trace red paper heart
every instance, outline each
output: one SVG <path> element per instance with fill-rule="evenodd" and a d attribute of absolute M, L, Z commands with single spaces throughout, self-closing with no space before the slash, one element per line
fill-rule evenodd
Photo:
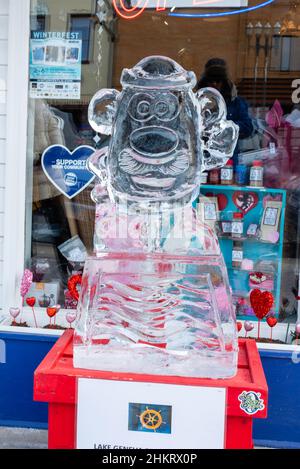
<path fill-rule="evenodd" d="M 237 330 L 239 333 L 240 331 L 241 330 L 243 326 L 241 322 L 238 321 L 236 324 Z"/>
<path fill-rule="evenodd" d="M 251 306 L 255 314 L 258 319 L 262 319 L 268 314 L 272 307 L 274 302 L 274 298 L 272 293 L 268 291 L 263 291 L 263 292 L 258 289 L 255 289 L 251 291 L 250 296 L 250 300 Z"/>
<path fill-rule="evenodd" d="M 218 203 L 218 207 L 220 211 L 224 210 L 227 206 L 228 202 L 227 196 L 226 195 L 221 193 L 217 194 L 214 194 L 209 192 L 205 194 L 205 196 L 210 197 L 217 197 Z"/>
<path fill-rule="evenodd" d="M 47 310 L 47 314 L 49 317 L 50 318 L 54 317 L 57 313 L 57 309 L 54 307 L 48 307 Z"/>
<path fill-rule="evenodd" d="M 34 297 L 28 297 L 30 298 L 26 298 L 26 302 L 28 306 L 33 307 L 34 307 L 34 306 L 36 302 L 36 298 Z"/>
<path fill-rule="evenodd" d="M 70 278 L 68 281 L 68 289 L 73 299 L 75 299 L 77 302 L 79 299 L 79 293 L 77 289 L 77 285 L 81 285 L 82 281 L 82 277 L 80 274 L 76 274 L 71 277 Z"/>
<path fill-rule="evenodd" d="M 272 328 L 276 325 L 278 321 L 277 320 L 274 316 L 269 316 L 266 320 L 269 326 Z"/>
<path fill-rule="evenodd" d="M 254 208 L 255 208 L 258 203 L 258 196 L 255 192 L 237 191 L 233 193 L 232 198 L 233 202 L 237 208 L 243 212 L 245 214 L 247 213 Z"/>

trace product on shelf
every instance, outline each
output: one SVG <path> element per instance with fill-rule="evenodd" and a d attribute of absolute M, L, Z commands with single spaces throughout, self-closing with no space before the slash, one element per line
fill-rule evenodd
<path fill-rule="evenodd" d="M 234 241 L 233 245 L 232 254 L 232 266 L 235 268 L 241 268 L 242 263 L 243 259 L 243 244 L 242 242 Z"/>
<path fill-rule="evenodd" d="M 232 185 L 233 183 L 233 161 L 229 159 L 225 166 L 221 168 L 220 175 L 221 184 L 224 185 Z"/>
<path fill-rule="evenodd" d="M 220 181 L 220 170 L 218 169 L 214 169 L 209 172 L 209 183 L 213 185 L 218 185 Z"/>
<path fill-rule="evenodd" d="M 254 288 L 258 286 L 262 289 L 264 290 L 273 291 L 274 287 L 274 277 L 272 274 L 260 272 L 256 271 L 257 272 L 251 272 L 249 275 L 249 286 L 250 288 Z"/>
<path fill-rule="evenodd" d="M 250 223 L 247 229 L 247 237 L 252 238 L 257 237 L 258 235 L 258 225 L 255 223 Z"/>
<path fill-rule="evenodd" d="M 265 202 L 265 206 L 260 226 L 260 239 L 267 242 L 276 243 L 279 238 L 279 234 L 278 229 L 280 217 L 282 206 L 282 201 L 274 200 L 268 200 Z"/>
<path fill-rule="evenodd" d="M 207 172 L 203 172 L 201 175 L 201 184 L 207 184 L 208 178 L 208 174 Z"/>
<path fill-rule="evenodd" d="M 264 171 L 263 162 L 259 160 L 254 160 L 250 169 L 250 186 L 257 187 L 263 187 L 264 183 L 263 179 Z"/>
<path fill-rule="evenodd" d="M 209 196 L 211 197 L 200 198 L 198 206 L 198 214 L 202 223 L 205 223 L 214 229 L 216 222 L 219 218 L 219 214 L 218 199 L 217 197 Z"/>
<path fill-rule="evenodd" d="M 233 214 L 232 229 L 232 237 L 235 238 L 241 238 L 243 235 L 243 224 L 244 226 L 243 214 L 240 212 L 236 212 Z"/>
<path fill-rule="evenodd" d="M 240 164 L 236 166 L 235 171 L 235 183 L 240 186 L 243 186 L 247 184 L 247 178 L 248 170 L 246 165 Z"/>

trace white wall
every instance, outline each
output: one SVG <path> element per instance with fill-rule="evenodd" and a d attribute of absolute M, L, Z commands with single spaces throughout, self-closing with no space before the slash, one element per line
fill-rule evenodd
<path fill-rule="evenodd" d="M 4 217 L 4 199 L 5 177 L 6 146 L 6 120 L 7 88 L 7 75 L 8 53 L 8 22 L 9 0 L 0 0 L 0 310 L 2 309 L 3 303 L 3 245 L 4 225 L 3 221 Z"/>

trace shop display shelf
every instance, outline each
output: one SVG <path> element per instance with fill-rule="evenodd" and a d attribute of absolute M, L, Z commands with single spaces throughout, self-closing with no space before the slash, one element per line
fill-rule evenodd
<path fill-rule="evenodd" d="M 244 236 L 238 237 L 234 237 L 217 233 L 220 243 L 221 248 L 228 271 L 230 284 L 234 295 L 241 293 L 241 297 L 245 298 L 249 296 L 250 290 L 255 287 L 249 287 L 248 276 L 249 271 L 238 267 L 232 267 L 232 251 L 234 242 L 242 242 L 243 258 L 254 262 L 253 271 L 259 270 L 264 273 L 273 275 L 274 281 L 274 286 L 273 290 L 274 300 L 274 311 L 276 316 L 279 317 L 282 264 L 284 231 L 286 198 L 286 191 L 282 189 L 277 189 L 262 187 L 223 185 L 203 185 L 201 188 L 201 193 L 204 197 L 207 194 L 217 197 L 222 194 L 226 197 L 226 206 L 220 213 L 220 218 L 227 219 L 231 219 L 232 213 L 240 211 L 234 202 L 235 200 L 233 194 L 238 191 L 248 192 L 250 191 L 257 194 L 257 201 L 253 208 L 247 211 L 244 215 L 244 232 L 251 223 L 259 226 L 264 210 L 264 197 L 269 196 L 279 195 L 282 202 L 282 209 L 278 228 L 279 238 L 278 242 L 273 243 L 256 238 L 251 238 Z M 274 270 L 262 266 L 262 271 L 254 264 L 260 261 L 269 261 Z M 255 317 L 249 316 L 249 319 L 257 320 Z"/>

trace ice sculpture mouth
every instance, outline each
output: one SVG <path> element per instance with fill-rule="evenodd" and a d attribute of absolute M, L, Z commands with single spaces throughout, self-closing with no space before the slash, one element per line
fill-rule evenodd
<path fill-rule="evenodd" d="M 159 189 L 166 190 L 171 188 L 174 184 L 176 180 L 176 178 L 154 178 L 133 176 L 132 179 L 134 183 L 138 186 L 143 187 L 147 186 L 148 189 L 151 188 L 155 190 Z"/>
<path fill-rule="evenodd" d="M 126 148 L 119 154 L 119 168 L 125 173 L 131 176 L 141 176 L 150 177 L 157 176 L 157 178 L 168 177 L 176 177 L 182 174 L 188 170 L 190 165 L 191 155 L 189 151 L 184 149 L 180 150 L 176 150 L 173 154 L 164 157 L 158 156 L 155 158 L 148 158 L 137 153 L 130 148 Z"/>
<path fill-rule="evenodd" d="M 132 148 L 138 153 L 145 156 L 149 157 L 149 160 L 154 157 L 162 156 L 167 155 L 175 151 L 179 144 L 179 138 L 176 132 L 168 128 L 164 127 L 150 126 L 140 128 L 133 131 L 130 136 L 130 144 Z"/>

